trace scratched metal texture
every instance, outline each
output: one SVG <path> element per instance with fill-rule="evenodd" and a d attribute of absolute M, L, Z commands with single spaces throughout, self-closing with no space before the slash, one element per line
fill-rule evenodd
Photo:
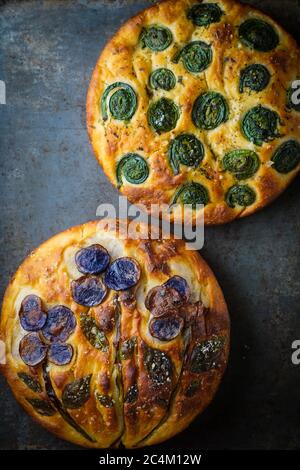
<path fill-rule="evenodd" d="M 96 207 L 103 202 L 117 203 L 118 193 L 107 180 L 92 155 L 85 126 L 85 98 L 91 72 L 99 53 L 108 39 L 125 19 L 154 2 L 148 1 L 92 1 L 46 1 L 0 2 L 0 80 L 5 80 L 7 88 L 7 105 L 0 105 L 1 211 L 0 258 L 1 274 L 0 283 L 1 297 L 10 277 L 26 255 L 44 240 L 67 227 L 95 218 Z M 248 218 L 223 226 L 206 229 L 203 254 L 217 275 L 229 306 L 232 322 L 232 348 L 228 371 L 214 402 L 186 431 L 159 447 L 163 449 L 300 449 L 300 368 L 291 363 L 291 343 L 300 336 L 300 267 L 299 258 L 300 198 L 299 177 L 273 205 Z M 0 382 L 0 449 L 73 449 L 77 447 L 56 438 L 38 425 L 19 407 L 2 376 Z M 300 0 L 246 1 L 269 13 L 299 40 Z"/>

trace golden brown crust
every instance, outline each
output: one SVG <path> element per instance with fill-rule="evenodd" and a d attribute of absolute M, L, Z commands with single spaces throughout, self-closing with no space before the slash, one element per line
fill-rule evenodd
<path fill-rule="evenodd" d="M 270 203 L 287 187 L 299 171 L 300 165 L 287 174 L 278 173 L 271 165 L 271 158 L 280 144 L 289 139 L 299 140 L 300 112 L 287 109 L 287 90 L 299 75 L 300 50 L 293 38 L 268 16 L 254 9 L 231 0 L 221 0 L 217 2 L 224 13 L 219 21 L 205 28 L 196 26 L 185 16 L 188 8 L 200 2 L 193 0 L 172 0 L 162 2 L 140 13 L 123 25 L 107 45 L 100 56 L 93 73 L 87 97 L 87 128 L 96 157 L 111 182 L 116 186 L 116 166 L 121 157 L 130 152 L 137 153 L 146 159 L 150 169 L 149 177 L 141 184 L 131 184 L 123 180 L 120 190 L 132 203 L 145 206 L 149 212 L 151 203 L 170 203 L 177 188 L 183 183 L 194 181 L 204 185 L 209 193 L 210 202 L 205 206 L 204 213 L 205 224 L 218 224 L 251 214 Z M 253 176 L 240 182 L 249 185 L 256 193 L 256 201 L 248 207 L 229 207 L 225 201 L 225 196 L 229 188 L 239 182 L 234 175 L 223 169 L 222 160 L 225 153 L 235 149 L 253 149 L 258 155 L 261 163 L 259 168 Z M 260 146 L 254 145 L 242 135 L 240 127 L 242 118 L 248 110 L 260 104 L 277 112 L 280 118 L 279 137 Z M 100 106 L 101 98 L 106 88 L 117 80 L 132 85 L 138 97 L 138 108 L 129 122 L 117 121 L 110 117 L 104 123 Z M 228 121 L 211 131 L 198 130 L 192 122 L 191 114 L 193 105 L 197 97 L 207 90 L 219 91 L 226 98 L 230 109 Z M 168 162 L 168 149 L 170 140 L 185 132 L 194 134 L 204 145 L 205 155 L 198 169 L 181 165 L 180 172 L 175 177 Z M 242 44 L 238 37 L 238 27 L 244 20 L 254 17 L 267 21 L 276 31 L 279 37 L 279 45 L 270 52 L 253 51 Z M 177 65 L 171 61 L 177 51 L 192 40 L 201 40 L 212 46 L 213 58 L 211 65 L 202 73 L 192 74 L 185 69 L 181 60 Z M 171 98 L 180 108 L 180 117 L 175 128 L 169 132 L 158 134 L 150 129 L 147 119 L 147 111 L 151 103 L 162 97 Z M 268 86 L 260 92 L 248 91 L 241 94 L 239 90 L 239 78 L 241 70 L 253 63 L 263 64 L 270 71 L 271 78 Z M 164 25 L 172 31 L 174 41 L 165 51 L 153 53 L 140 45 L 139 38 L 144 27 L 155 24 Z M 147 86 L 150 73 L 161 66 L 172 70 L 176 77 L 182 77 L 172 91 L 151 90 L 152 96 L 147 93 Z M 194 211 L 190 221 L 194 223 L 204 214 Z M 171 218 L 176 221 L 180 221 L 180 210 L 173 210 Z"/>
<path fill-rule="evenodd" d="M 6 363 L 0 366 L 16 398 L 29 414 L 43 426 L 60 437 L 83 446 L 99 448 L 117 445 L 121 440 L 126 447 L 134 447 L 162 441 L 185 428 L 199 412 L 203 410 L 211 400 L 218 386 L 226 365 L 229 346 L 229 317 L 221 290 L 212 272 L 196 252 L 186 250 L 183 241 L 170 239 L 162 240 L 117 239 L 109 228 L 101 226 L 95 221 L 68 230 L 55 236 L 43 244 L 27 257 L 11 280 L 6 291 L 3 303 L 0 327 L 0 338 L 6 345 Z M 41 298 L 46 312 L 55 305 L 62 304 L 72 309 L 76 318 L 76 328 L 67 341 L 73 348 L 74 354 L 70 364 L 61 366 L 50 364 L 27 367 L 19 355 L 19 342 L 27 333 L 20 325 L 19 316 L 20 304 L 26 295 L 35 294 Z M 135 258 L 141 268 L 141 277 L 137 286 L 128 291 L 118 292 L 110 291 L 102 304 L 94 308 L 82 307 L 73 300 L 70 287 L 71 281 L 81 276 L 74 261 L 76 252 L 81 248 L 98 242 L 107 249 L 113 259 L 124 256 Z M 148 327 L 150 313 L 144 305 L 146 295 L 153 286 L 160 285 L 176 274 L 185 278 L 191 291 L 191 303 L 185 314 L 185 335 L 189 334 L 187 343 L 183 334 L 170 341 L 161 341 L 151 336 Z M 51 386 L 61 403 L 65 386 L 77 379 L 91 376 L 88 400 L 80 407 L 67 409 L 69 418 L 56 411 L 52 416 L 41 416 L 26 399 L 39 399 L 53 404 L 47 383 L 50 376 Z M 193 347 L 201 341 L 221 336 L 224 340 L 221 355 L 213 368 L 206 372 L 196 373 L 190 371 L 189 360 Z M 105 351 L 95 348 L 84 335 L 80 321 L 81 312 L 92 316 L 107 338 L 110 347 Z M 167 356 L 172 365 L 172 371 L 163 384 L 155 382 L 146 359 L 148 352 L 160 351 Z M 41 391 L 33 391 L 17 376 L 20 372 L 28 374 L 40 383 Z M 123 342 L 135 338 L 133 353 L 127 357 L 120 356 Z M 195 378 L 202 384 L 198 392 L 189 398 L 185 396 L 186 390 Z M 113 406 L 106 407 L 97 398 L 98 394 L 113 399 Z M 126 392 L 135 385 L 138 395 L 134 399 Z M 75 423 L 75 428 L 70 423 L 70 417 Z M 83 433 L 78 432 L 76 425 L 80 427 Z"/>

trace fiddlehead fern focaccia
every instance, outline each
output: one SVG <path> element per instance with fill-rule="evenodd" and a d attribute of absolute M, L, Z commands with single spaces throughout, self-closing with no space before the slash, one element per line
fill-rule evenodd
<path fill-rule="evenodd" d="M 300 98 L 299 87 L 294 88 L 292 86 L 288 88 L 287 93 L 287 105 L 288 109 L 298 111 L 296 112 L 300 112 Z"/>
<path fill-rule="evenodd" d="M 242 94 L 246 88 L 247 89 L 257 92 L 261 91 L 267 87 L 270 81 L 271 76 L 269 71 L 264 65 L 260 64 L 251 64 L 241 71 L 239 89 Z"/>
<path fill-rule="evenodd" d="M 192 134 L 181 134 L 171 141 L 168 152 L 169 156 L 169 162 L 172 169 L 175 175 L 179 173 L 179 168 L 180 164 L 190 167 L 197 167 L 203 159 L 204 155 L 204 148 L 202 143 Z"/>
<path fill-rule="evenodd" d="M 173 38 L 171 30 L 163 26 L 159 25 L 153 25 L 148 27 L 143 30 L 140 38 L 142 46 L 148 48 L 152 51 L 157 52 L 162 51 L 168 48 L 172 42 Z"/>
<path fill-rule="evenodd" d="M 188 11 L 187 18 L 192 21 L 194 25 L 199 26 L 208 26 L 212 23 L 219 22 L 223 13 L 220 6 L 216 3 L 203 3 L 197 4 L 192 6 Z"/>
<path fill-rule="evenodd" d="M 179 202 L 184 205 L 191 205 L 193 209 L 196 209 L 196 205 L 199 204 L 206 205 L 209 201 L 209 195 L 207 190 L 204 186 L 200 184 L 195 182 L 191 182 L 183 185 L 175 192 L 173 199 L 172 204 L 175 204 Z"/>
<path fill-rule="evenodd" d="M 172 71 L 166 68 L 160 68 L 155 70 L 151 73 L 151 74 L 149 78 L 149 84 L 152 89 L 156 90 L 161 89 L 167 91 L 169 91 L 173 89 L 176 85 L 176 77 Z"/>
<path fill-rule="evenodd" d="M 245 149 L 239 149 L 227 153 L 223 159 L 223 168 L 233 174 L 236 178 L 240 180 L 249 178 L 254 175 L 257 171 L 259 167 L 260 163 L 258 155 L 253 151 Z"/>
<path fill-rule="evenodd" d="M 69 229 L 44 243 L 26 258 L 9 284 L 4 299 L 0 324 L 0 337 L 5 345 L 5 361 L 1 361 L 0 367 L 19 402 L 32 417 L 56 435 L 84 447 L 96 448 L 115 447 L 121 444 L 129 449 L 158 443 L 181 431 L 208 406 L 218 387 L 226 366 L 229 349 L 229 320 L 226 305 L 215 277 L 196 251 L 187 250 L 183 241 L 172 239 L 145 239 L 145 227 L 129 220 L 125 226 L 136 235 L 127 239 L 124 232 L 115 230 L 114 223 L 105 225 L 96 221 Z M 181 196 L 197 203 L 202 192 L 195 184 Z M 94 305 L 96 296 L 105 289 L 105 297 Z M 117 222 L 117 228 L 124 228 L 124 221 Z M 92 291 L 81 296 L 83 287 Z"/>
<path fill-rule="evenodd" d="M 128 84 L 120 82 L 116 82 L 107 87 L 103 94 L 101 101 L 101 106 L 102 116 L 104 121 L 108 119 L 108 110 L 111 115 L 113 119 L 127 121 L 131 119 L 135 112 L 137 107 L 137 97 L 135 92 L 132 87 Z"/>
<path fill-rule="evenodd" d="M 272 168 L 274 168 L 278 173 L 287 174 L 293 171 L 299 165 L 300 161 L 300 143 L 294 140 L 288 140 L 279 146 L 274 153 L 272 160 L 273 164 Z"/>
<path fill-rule="evenodd" d="M 161 98 L 161 99 L 151 104 L 148 110 L 148 122 L 152 129 L 158 133 L 168 132 L 175 128 L 180 114 L 178 106 L 174 102 L 167 98 Z"/>
<path fill-rule="evenodd" d="M 121 187 L 123 183 L 123 178 L 128 182 L 136 185 L 141 184 L 148 178 L 149 172 L 149 168 L 144 158 L 137 154 L 131 153 L 126 155 L 121 158 L 117 165 L 116 176 L 118 184 L 118 187 Z"/>
<path fill-rule="evenodd" d="M 278 126 L 280 120 L 278 114 L 274 111 L 268 108 L 258 105 L 247 112 L 243 119 L 242 124 L 242 130 L 246 138 L 251 142 L 259 146 L 266 142 L 273 140 L 277 137 L 279 137 Z"/>
<path fill-rule="evenodd" d="M 268 52 L 276 48 L 279 42 L 279 38 L 277 33 L 272 25 L 267 22 L 257 18 L 251 18 L 242 23 L 239 28 L 239 37 L 242 43 L 251 49 L 253 49 L 262 52 Z"/>
<path fill-rule="evenodd" d="M 226 195 L 226 201 L 229 207 L 233 208 L 237 206 L 241 207 L 245 207 L 249 206 L 255 202 L 256 195 L 253 189 L 249 186 L 245 184 L 241 185 L 242 184 L 238 184 L 231 187 L 228 191 Z"/>
<path fill-rule="evenodd" d="M 177 190 L 192 182 L 205 188 L 209 197 L 205 199 L 205 208 L 198 207 L 188 216 L 189 223 L 194 224 L 203 220 L 205 224 L 219 224 L 252 214 L 275 199 L 290 183 L 300 169 L 300 164 L 295 156 L 287 160 L 297 162 L 291 171 L 277 171 L 274 158 L 278 159 L 276 150 L 289 141 L 300 142 L 300 108 L 297 81 L 300 75 L 300 54 L 298 45 L 282 27 L 264 13 L 233 0 L 165 0 L 132 18 L 119 30 L 105 48 L 96 65 L 88 92 L 87 107 L 88 132 L 97 158 L 109 179 L 130 202 L 150 212 L 156 212 L 159 204 L 162 216 L 176 223 L 182 223 L 183 208 L 171 206 Z M 244 206 L 227 204 L 227 195 L 231 187 L 243 181 L 255 192 L 255 202 Z M 174 207 L 170 213 L 165 210 L 168 206 Z"/>
<path fill-rule="evenodd" d="M 227 121 L 229 112 L 228 105 L 224 97 L 220 93 L 214 92 L 206 92 L 198 97 L 195 102 L 193 107 L 192 116 L 193 121 L 196 127 L 206 130 L 211 130 L 216 128 L 223 123 Z"/>
<path fill-rule="evenodd" d="M 202 41 L 194 41 L 185 46 L 182 50 L 177 53 L 173 60 L 174 63 L 178 63 L 181 59 L 186 70 L 192 73 L 199 73 L 204 71 L 210 64 L 212 60 L 212 51 L 210 45 L 209 45 Z"/>

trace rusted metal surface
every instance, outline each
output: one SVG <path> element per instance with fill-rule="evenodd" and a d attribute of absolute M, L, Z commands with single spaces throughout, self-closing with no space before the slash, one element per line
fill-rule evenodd
<path fill-rule="evenodd" d="M 1 278 L 1 296 L 11 275 L 30 250 L 57 232 L 95 217 L 97 206 L 103 202 L 117 203 L 118 193 L 108 182 L 92 154 L 85 127 L 85 98 L 90 75 L 99 53 L 106 41 L 124 20 L 154 2 L 127 0 L 86 1 L 0 2 L 0 79 L 7 83 L 7 105 L 0 105 L 0 152 L 1 164 L 0 185 L 2 194 L 0 248 Z M 228 225 L 206 229 L 203 254 L 217 275 L 229 306 L 232 320 L 232 349 L 228 371 L 216 399 L 206 412 L 194 422 L 190 428 L 169 442 L 158 447 L 162 449 L 191 448 L 195 449 L 300 448 L 300 368 L 291 363 L 291 342 L 300 338 L 300 293 L 299 260 L 300 199 L 299 177 L 274 204 L 251 217 Z M 38 426 L 20 409 L 2 376 L 0 382 L 0 449 L 72 449 L 76 447 L 56 438 Z M 246 2 L 257 6 L 274 17 L 299 40 L 300 0 L 259 0 Z"/>

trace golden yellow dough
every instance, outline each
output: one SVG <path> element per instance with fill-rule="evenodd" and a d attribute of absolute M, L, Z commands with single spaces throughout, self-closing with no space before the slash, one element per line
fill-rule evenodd
<path fill-rule="evenodd" d="M 120 239 L 115 236 L 110 227 L 101 227 L 94 221 L 68 230 L 55 236 L 41 245 L 27 257 L 11 280 L 5 294 L 0 325 L 0 338 L 5 344 L 5 362 L 0 366 L 16 398 L 28 413 L 40 424 L 61 438 L 83 446 L 98 448 L 117 446 L 122 442 L 128 448 L 158 443 L 182 431 L 211 401 L 217 389 L 226 366 L 229 347 L 229 319 L 226 305 L 220 288 L 212 272 L 196 251 L 187 251 L 183 242 L 172 240 Z M 40 297 L 44 311 L 48 315 L 51 308 L 59 304 L 71 309 L 76 319 L 76 327 L 65 342 L 73 347 L 73 356 L 69 364 L 57 365 L 50 361 L 49 356 L 36 366 L 26 366 L 19 353 L 20 342 L 28 332 L 21 327 L 19 314 L 22 300 L 32 294 Z M 82 276 L 75 262 L 75 255 L 81 249 L 98 243 L 106 248 L 112 261 L 123 256 L 133 258 L 138 264 L 142 273 L 137 285 L 128 290 L 119 291 L 109 290 L 103 302 L 99 305 L 91 308 L 82 306 L 75 302 L 71 293 L 71 283 Z M 157 339 L 151 335 L 148 326 L 151 313 L 145 306 L 145 298 L 151 288 L 162 284 L 175 275 L 179 275 L 187 281 L 190 292 L 189 304 L 184 307 L 184 327 L 179 335 L 168 341 Z M 104 335 L 108 346 L 105 351 L 89 342 L 82 328 L 80 315 L 95 319 L 94 327 Z M 206 343 L 206 351 L 214 341 L 219 341 L 217 352 L 213 359 L 198 355 L 198 369 L 191 366 L 194 349 Z M 87 377 L 88 387 L 74 388 L 71 407 L 62 400 L 70 383 Z M 155 373 L 161 374 L 162 380 L 152 375 L 146 360 L 148 350 L 162 358 Z M 131 354 L 124 354 L 124 343 L 130 339 L 135 341 Z M 49 416 L 41 415 L 37 400 L 52 410 Z M 36 334 L 49 346 L 43 328 Z M 135 394 L 128 397 L 128 388 L 135 386 Z M 166 357 L 172 368 L 166 373 Z M 84 403 L 80 402 L 83 393 L 85 397 Z M 140 225 L 135 225 L 135 230 L 139 230 Z M 61 334 L 59 329 L 54 334 Z"/>
<path fill-rule="evenodd" d="M 122 157 L 130 153 L 137 154 L 146 161 L 149 171 L 148 177 L 141 183 L 135 184 L 123 177 L 119 189 L 132 203 L 145 205 L 150 211 L 150 205 L 159 203 L 172 204 L 176 191 L 184 185 L 192 182 L 201 184 L 206 190 L 204 214 L 206 224 L 218 224 L 251 214 L 269 203 L 285 189 L 299 170 L 299 135 L 300 121 L 299 104 L 298 110 L 289 106 L 288 95 L 293 81 L 299 78 L 299 50 L 294 39 L 269 17 L 259 11 L 231 0 L 220 0 L 212 2 L 223 12 L 219 20 L 204 26 L 196 26 L 188 16 L 188 11 L 195 5 L 210 3 L 193 0 L 171 0 L 161 2 L 142 12 L 124 24 L 108 43 L 100 56 L 93 73 L 87 97 L 87 123 L 90 139 L 97 159 L 112 183 L 117 186 L 116 171 L 118 163 Z M 228 107 L 227 116 L 216 128 L 208 129 L 194 125 L 192 111 L 196 98 L 208 91 L 219 92 L 225 99 Z M 202 161 L 195 166 L 180 165 L 179 171 L 176 175 L 170 166 L 168 157 L 171 141 L 183 133 L 193 134 L 202 143 L 204 152 Z M 257 106 L 262 106 L 277 114 L 276 130 L 259 143 L 246 138 L 240 127 L 247 112 Z M 109 105 L 117 88 L 111 89 L 106 100 L 108 111 L 106 120 L 101 109 L 101 100 L 106 89 L 117 81 L 131 86 L 136 96 L 137 104 L 135 111 L 126 121 L 115 119 L 110 110 Z M 279 40 L 265 52 L 246 45 L 240 38 L 239 28 L 245 21 L 253 18 L 267 22 Z M 175 126 L 170 130 L 163 132 L 151 128 L 148 121 L 149 108 L 161 98 L 171 99 L 178 109 L 179 116 Z M 211 48 L 212 60 L 204 70 L 198 73 L 189 72 L 178 54 L 185 46 L 194 41 L 202 41 Z M 256 152 L 260 166 L 249 177 L 226 170 L 223 160 L 224 155 L 236 149 Z M 267 69 L 269 76 L 268 84 L 258 92 L 246 86 L 240 93 L 240 74 L 246 67 L 257 63 Z M 170 45 L 161 51 L 154 51 L 145 45 L 144 31 L 153 26 L 168 27 L 172 37 Z M 295 163 L 285 174 L 276 170 L 272 159 L 279 146 L 289 140 L 296 141 L 296 147 L 286 159 L 295 159 Z M 171 90 L 155 89 L 148 84 L 152 72 L 160 68 L 166 68 L 172 71 L 176 79 L 176 85 Z M 251 195 L 246 204 L 244 199 L 227 203 L 229 189 L 236 184 L 245 185 L 250 188 Z M 192 223 L 204 215 L 202 210 L 193 210 L 189 216 Z M 180 221 L 181 208 L 179 203 L 173 210 L 171 220 Z"/>

